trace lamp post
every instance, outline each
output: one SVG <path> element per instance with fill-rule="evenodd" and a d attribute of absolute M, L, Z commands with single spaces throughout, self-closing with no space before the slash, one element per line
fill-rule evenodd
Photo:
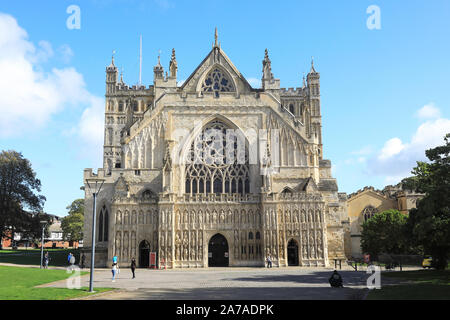
<path fill-rule="evenodd" d="M 88 192 L 92 192 L 93 198 L 92 224 L 92 241 L 91 258 L 90 277 L 89 292 L 93 293 L 93 278 L 94 274 L 95 254 L 95 242 L 96 220 L 96 199 L 102 187 L 105 180 L 96 178 L 89 179 L 85 179 L 88 186 Z"/>
<path fill-rule="evenodd" d="M 40 225 L 42 226 L 42 230 L 41 247 L 41 254 L 40 267 L 42 270 L 43 266 L 43 256 L 44 240 L 44 236 L 45 226 L 47 225 L 47 221 L 40 221 Z"/>

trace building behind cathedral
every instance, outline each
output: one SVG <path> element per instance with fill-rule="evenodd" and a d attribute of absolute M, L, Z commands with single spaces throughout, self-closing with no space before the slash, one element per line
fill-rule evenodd
<path fill-rule="evenodd" d="M 218 266 L 264 266 L 265 259 L 269 254 L 275 266 L 326 266 L 332 258 L 344 258 L 344 234 L 349 228 L 345 193 L 339 193 L 337 183 L 331 174 L 331 161 L 323 159 L 320 77 L 313 64 L 301 88 L 280 89 L 280 80 L 273 77 L 268 50 L 263 57 L 262 88 L 253 88 L 225 54 L 218 42 L 217 33 L 211 51 L 182 85 L 177 85 L 177 59 L 173 49 L 168 71 L 164 71 L 159 58 L 154 70 L 154 82 L 151 86 L 136 85 L 131 87 L 125 84 L 113 60 L 106 70 L 106 86 L 104 167 L 94 174 L 91 168 L 84 171 L 84 179 L 98 178 L 106 179 L 97 201 L 96 226 L 96 265 L 105 266 L 117 255 L 120 265 L 128 265 L 134 256 L 141 267 L 149 266 L 149 252 L 157 253 L 157 262 L 171 268 L 192 268 Z M 91 247 L 92 219 L 92 196 L 86 183 L 86 204 L 84 238 L 84 247 Z"/>
<path fill-rule="evenodd" d="M 369 186 L 349 195 L 347 203 L 348 207 L 348 214 L 350 221 L 350 231 L 347 235 L 346 257 L 361 258 L 364 253 L 361 248 L 361 235 L 363 223 L 377 214 L 387 210 L 397 210 L 404 214 L 408 214 L 411 209 L 416 208 L 417 200 L 421 199 L 423 195 L 410 190 L 404 190 L 401 183 L 394 186 L 388 185 L 382 191 Z"/>

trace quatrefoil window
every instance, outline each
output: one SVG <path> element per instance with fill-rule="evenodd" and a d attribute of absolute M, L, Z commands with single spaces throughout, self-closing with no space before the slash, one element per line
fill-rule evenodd
<path fill-rule="evenodd" d="M 223 71 L 218 68 L 214 68 L 206 77 L 203 83 L 202 88 L 202 92 L 209 92 L 214 93 L 217 98 L 220 94 L 220 92 L 234 92 L 235 90 L 233 83 L 227 76 Z"/>

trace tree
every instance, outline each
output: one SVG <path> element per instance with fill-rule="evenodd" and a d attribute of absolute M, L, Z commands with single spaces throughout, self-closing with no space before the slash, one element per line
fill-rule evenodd
<path fill-rule="evenodd" d="M 84 210 L 85 206 L 84 203 L 84 199 L 76 199 L 78 200 L 74 200 L 68 207 L 65 208 L 69 211 L 68 213 L 69 215 L 77 213 L 84 215 Z"/>
<path fill-rule="evenodd" d="M 410 211 L 410 220 L 408 224 L 408 230 L 413 236 L 416 242 L 422 245 L 427 254 L 431 254 L 436 268 L 445 270 L 450 252 L 450 133 L 444 138 L 446 144 L 426 151 L 426 155 L 430 162 L 417 162 L 417 166 L 412 171 L 413 176 L 402 181 L 404 189 L 414 190 L 425 195 L 417 204 L 417 208 Z"/>
<path fill-rule="evenodd" d="M 62 219 L 61 226 L 63 230 L 63 239 L 71 241 L 79 241 L 83 239 L 84 215 L 84 199 L 78 199 L 74 201 L 67 208 L 70 214 Z"/>
<path fill-rule="evenodd" d="M 47 223 L 44 230 L 44 236 L 47 237 L 49 236 L 49 228 L 51 224 L 52 219 L 48 214 L 44 213 L 39 213 L 37 214 L 27 214 L 24 220 L 25 227 L 22 230 L 22 239 L 28 239 L 35 243 L 40 243 L 42 236 L 42 228 L 41 221 L 46 221 Z"/>
<path fill-rule="evenodd" d="M 36 174 L 33 170 L 30 161 L 24 158 L 22 154 L 15 151 L 2 151 L 0 154 L 0 237 L 13 237 L 14 233 L 19 232 L 21 233 L 28 232 L 30 227 L 26 212 L 35 213 L 41 212 L 46 197 L 38 194 L 41 190 L 41 184 L 40 180 L 36 178 Z"/>
<path fill-rule="evenodd" d="M 375 215 L 364 223 L 362 227 L 361 242 L 361 247 L 364 253 L 365 252 L 376 258 L 380 253 L 395 254 L 402 254 L 408 252 L 408 244 L 406 243 L 405 226 L 407 222 L 408 216 L 403 214 L 397 210 L 388 210 Z"/>

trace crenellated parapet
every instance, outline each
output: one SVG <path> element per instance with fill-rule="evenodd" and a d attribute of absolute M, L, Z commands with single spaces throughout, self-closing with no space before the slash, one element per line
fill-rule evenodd
<path fill-rule="evenodd" d="M 290 97 L 304 97 L 307 91 L 306 92 L 305 88 L 280 88 L 279 92 L 281 97 L 289 96 Z"/>
<path fill-rule="evenodd" d="M 116 84 L 116 89 L 114 94 L 110 95 L 111 96 L 133 95 L 140 96 L 144 96 L 153 95 L 154 93 L 154 86 L 150 85 L 146 87 L 142 85 L 136 85 L 130 86 L 124 83 L 120 83 Z"/>

